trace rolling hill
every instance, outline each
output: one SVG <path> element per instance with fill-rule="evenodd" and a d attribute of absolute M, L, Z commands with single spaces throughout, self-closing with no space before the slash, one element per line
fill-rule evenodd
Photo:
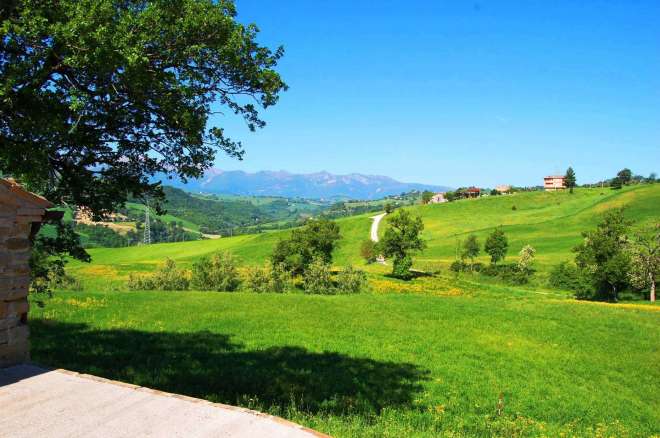
<path fill-rule="evenodd" d="M 566 192 L 523 192 L 512 195 L 482 198 L 435 205 L 406 207 L 423 218 L 425 225 L 424 237 L 428 243 L 428 248 L 416 257 L 417 268 L 446 270 L 455 257 L 457 243 L 473 232 L 482 241 L 493 228 L 502 226 L 509 240 L 508 257 L 513 258 L 524 245 L 529 244 L 538 250 L 536 266 L 541 281 L 551 268 L 562 260 L 572 260 L 571 249 L 581 241 L 581 232 L 594 227 L 603 212 L 612 207 L 626 206 L 627 215 L 638 227 L 659 219 L 660 185 L 639 185 L 618 191 L 597 189 L 579 189 L 572 195 Z M 275 231 L 254 235 L 247 235 L 210 241 L 199 241 L 115 249 L 95 249 L 90 252 L 94 260 L 91 265 L 73 263 L 70 270 L 83 274 L 105 269 L 124 278 L 131 270 L 139 271 L 149 270 L 169 257 L 184 264 L 189 264 L 199 257 L 217 250 L 230 250 L 245 264 L 260 264 L 266 261 L 275 243 L 289 231 Z M 372 213 L 337 219 L 341 229 L 342 239 L 335 255 L 335 263 L 359 265 L 375 274 L 384 274 L 388 268 L 380 265 L 365 266 L 359 255 L 359 245 L 368 237 Z M 485 254 L 480 260 L 487 262 Z"/>
<path fill-rule="evenodd" d="M 80 290 L 60 290 L 42 308 L 34 304 L 31 314 L 32 359 L 39 363 L 271 413 L 338 437 L 387 436 L 646 437 L 660 434 L 658 379 L 660 306 L 638 303 L 608 304 L 573 300 L 568 292 L 547 289 L 543 278 L 554 264 L 572 257 L 571 248 L 581 240 L 581 231 L 593 227 L 606 209 L 626 205 L 626 215 L 639 227 L 659 219 L 660 184 L 628 187 L 621 190 L 581 189 L 574 194 L 533 192 L 425 206 L 405 207 L 424 218 L 429 249 L 417 257 L 417 267 L 441 273 L 405 282 L 386 277 L 389 266 L 364 265 L 358 254 L 361 242 L 370 234 L 370 214 L 338 219 L 343 239 L 335 254 L 335 265 L 355 264 L 368 271 L 370 293 L 329 296 L 295 293 L 126 291 L 125 281 L 131 272 L 150 272 L 168 256 L 184 266 L 216 250 L 230 250 L 245 265 L 262 264 L 268 257 L 275 243 L 290 231 L 276 231 L 228 238 L 112 249 L 91 249 L 92 264 L 70 263 L 69 272 L 81 281 Z M 455 242 L 474 232 L 482 241 L 488 231 L 502 225 L 510 241 L 510 261 L 524 243 L 538 248 L 537 280 L 522 288 L 488 281 L 476 274 L 456 277 L 446 269 L 454 258 Z"/>

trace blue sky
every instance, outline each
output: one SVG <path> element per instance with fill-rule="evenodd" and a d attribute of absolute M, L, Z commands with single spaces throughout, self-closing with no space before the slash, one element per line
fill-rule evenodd
<path fill-rule="evenodd" d="M 240 22 L 256 22 L 261 29 L 260 42 L 269 46 L 284 45 L 286 52 L 279 69 L 290 88 L 277 105 L 263 113 L 268 127 L 252 134 L 236 118 L 219 116 L 212 121 L 226 128 L 231 136 L 244 142 L 247 152 L 243 163 L 219 156 L 216 167 L 249 171 L 281 169 L 296 172 L 366 173 L 388 175 L 404 181 L 451 185 L 541 184 L 543 176 L 574 166 L 580 183 L 611 176 L 624 166 L 645 175 L 660 168 L 660 1 L 639 1 L 404 1 L 236 0 Z"/>

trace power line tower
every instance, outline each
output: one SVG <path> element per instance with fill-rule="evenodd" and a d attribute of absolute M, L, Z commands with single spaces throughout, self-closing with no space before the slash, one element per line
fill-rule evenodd
<path fill-rule="evenodd" d="M 150 218 L 150 210 L 147 202 L 145 206 L 145 217 L 144 232 L 144 236 L 143 243 L 146 245 L 152 244 L 151 243 Z"/>

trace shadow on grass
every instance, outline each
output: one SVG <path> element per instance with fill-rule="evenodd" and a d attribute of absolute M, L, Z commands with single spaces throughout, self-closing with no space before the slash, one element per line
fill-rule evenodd
<path fill-rule="evenodd" d="M 31 322 L 32 357 L 34 361 L 43 365 L 68 369 L 157 389 L 206 399 L 217 402 L 250 406 L 269 411 L 284 410 L 290 407 L 309 413 L 324 412 L 336 415 L 378 413 L 385 407 L 410 406 L 428 373 L 411 364 L 401 364 L 353 357 L 331 352 L 315 353 L 300 347 L 283 346 L 257 350 L 247 350 L 239 344 L 233 343 L 227 335 L 208 332 L 180 333 L 161 333 L 132 330 L 97 330 L 86 325 L 35 320 Z"/>

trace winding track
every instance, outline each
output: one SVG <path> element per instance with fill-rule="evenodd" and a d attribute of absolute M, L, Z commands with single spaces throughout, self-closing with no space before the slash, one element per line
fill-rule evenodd
<path fill-rule="evenodd" d="M 370 237 L 373 242 L 377 242 L 379 241 L 378 232 L 379 225 L 381 221 L 386 215 L 388 213 L 384 213 L 377 215 L 370 218 L 374 220 L 373 221 L 371 228 Z"/>

